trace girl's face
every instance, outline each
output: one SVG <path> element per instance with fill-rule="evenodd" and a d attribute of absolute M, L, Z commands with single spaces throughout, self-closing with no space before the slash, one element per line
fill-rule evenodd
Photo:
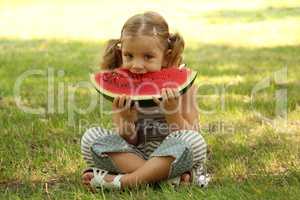
<path fill-rule="evenodd" d="M 166 64 L 166 55 L 161 44 L 159 44 L 158 40 L 153 37 L 149 36 L 135 36 L 133 37 L 127 37 L 123 38 L 122 43 L 122 55 L 123 67 L 129 69 L 133 73 L 142 73 L 158 71 Z"/>

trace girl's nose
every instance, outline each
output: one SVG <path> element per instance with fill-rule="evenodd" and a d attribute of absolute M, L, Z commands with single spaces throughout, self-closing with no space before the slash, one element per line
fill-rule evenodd
<path fill-rule="evenodd" d="M 133 64 L 131 68 L 132 70 L 132 72 L 138 73 L 143 71 L 144 69 L 143 65 L 139 63 L 134 63 L 136 64 Z"/>

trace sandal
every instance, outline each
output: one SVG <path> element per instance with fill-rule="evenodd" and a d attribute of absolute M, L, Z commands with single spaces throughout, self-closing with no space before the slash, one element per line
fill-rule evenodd
<path fill-rule="evenodd" d="M 210 174 L 205 171 L 204 172 L 202 167 L 198 167 L 198 168 L 192 170 L 192 183 L 198 186 L 203 187 L 207 187 L 209 182 L 210 182 L 211 178 Z"/>
<path fill-rule="evenodd" d="M 192 179 L 191 183 L 201 187 L 207 187 L 209 182 L 211 179 L 211 178 L 210 174 L 209 174 L 204 171 L 203 172 L 203 167 L 197 167 L 199 168 L 194 168 L 188 173 L 192 176 L 190 178 Z M 169 179 L 167 181 L 167 183 L 172 185 L 173 186 L 180 186 L 181 176 L 179 176 L 171 179 Z"/>
<path fill-rule="evenodd" d="M 120 180 L 123 175 L 120 174 L 115 177 L 113 181 L 109 182 L 105 181 L 104 177 L 108 174 L 108 171 L 101 169 L 93 167 L 91 168 L 89 168 L 84 171 L 83 174 L 87 172 L 93 172 L 94 177 L 90 180 L 90 185 L 92 189 L 97 190 L 106 188 L 109 189 L 121 189 L 121 182 Z"/>

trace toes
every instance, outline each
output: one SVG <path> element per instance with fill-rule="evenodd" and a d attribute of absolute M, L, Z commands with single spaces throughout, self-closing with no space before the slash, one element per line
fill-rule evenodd
<path fill-rule="evenodd" d="M 93 173 L 91 172 L 86 172 L 86 173 L 82 175 L 82 179 L 85 180 L 91 180 L 93 177 Z"/>
<path fill-rule="evenodd" d="M 90 182 L 93 177 L 93 173 L 91 172 L 87 172 L 83 174 L 82 177 L 82 183 L 87 186 L 89 186 Z"/>
<path fill-rule="evenodd" d="M 181 175 L 181 180 L 179 181 L 183 184 L 189 184 L 191 179 L 191 177 L 189 173 L 185 173 Z"/>
<path fill-rule="evenodd" d="M 190 175 L 188 174 L 184 177 L 184 181 L 189 183 L 190 181 Z"/>

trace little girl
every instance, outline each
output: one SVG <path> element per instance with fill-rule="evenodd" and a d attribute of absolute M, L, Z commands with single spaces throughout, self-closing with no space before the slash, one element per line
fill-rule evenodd
<path fill-rule="evenodd" d="M 207 184 L 204 173 L 204 164 L 206 157 L 206 144 L 199 131 L 199 125 L 196 97 L 196 86 L 192 85 L 182 96 L 177 90 L 164 87 L 161 91 L 162 100 L 152 97 L 157 106 L 146 108 L 139 108 L 138 104 L 132 105 L 130 96 L 122 95 L 114 99 L 112 107 L 114 112 L 112 119 L 118 131 L 109 130 L 99 127 L 90 128 L 84 134 L 81 141 L 81 147 L 83 158 L 90 167 L 83 172 L 83 183 L 93 190 L 100 188 L 123 188 L 136 186 L 142 184 L 157 182 L 163 180 L 171 180 L 187 184 L 191 182 L 197 184 Z M 184 45 L 184 41 L 178 33 L 170 35 L 168 25 L 162 16 L 154 12 L 148 12 L 135 15 L 127 20 L 122 29 L 120 39 L 110 40 L 104 54 L 102 64 L 102 69 L 112 69 L 120 67 L 126 68 L 133 73 L 142 73 L 158 71 L 168 67 L 180 67 Z"/>

